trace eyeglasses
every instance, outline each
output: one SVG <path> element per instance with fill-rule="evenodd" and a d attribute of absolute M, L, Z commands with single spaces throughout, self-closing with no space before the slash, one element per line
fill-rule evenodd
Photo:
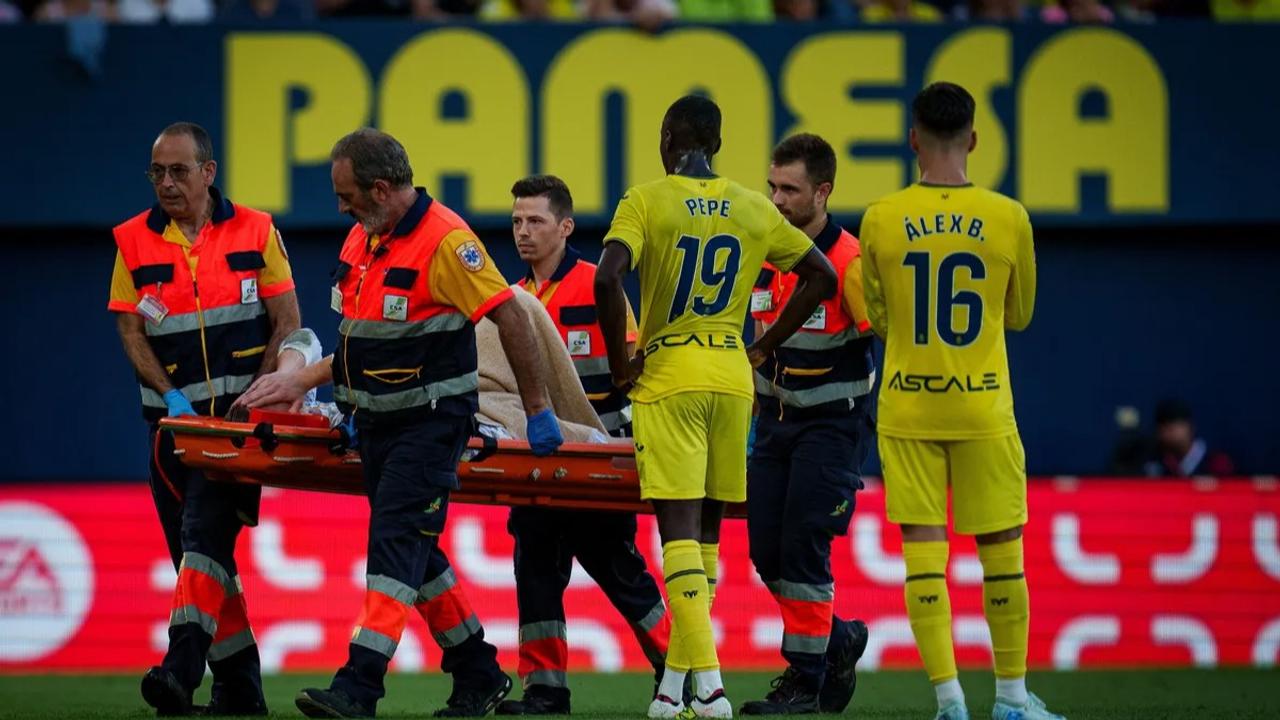
<path fill-rule="evenodd" d="M 186 180 L 191 171 L 200 168 L 200 163 L 193 165 L 178 164 L 167 166 L 158 165 L 153 165 L 145 171 L 145 175 L 153 185 L 159 185 L 163 183 L 167 173 L 175 182 L 182 182 Z"/>

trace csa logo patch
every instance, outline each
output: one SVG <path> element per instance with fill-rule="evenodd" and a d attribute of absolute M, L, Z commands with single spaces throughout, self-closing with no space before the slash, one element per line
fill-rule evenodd
<path fill-rule="evenodd" d="M 478 244 L 474 241 L 466 241 L 455 250 L 457 256 L 467 270 L 474 272 L 480 271 L 485 265 L 485 257 Z"/>

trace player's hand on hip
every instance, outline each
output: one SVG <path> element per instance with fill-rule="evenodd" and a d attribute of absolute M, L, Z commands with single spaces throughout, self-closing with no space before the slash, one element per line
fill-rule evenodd
<path fill-rule="evenodd" d="M 747 348 L 747 356 L 750 363 L 753 368 L 757 368 L 761 366 L 767 358 L 768 353 L 754 344 Z"/>
<path fill-rule="evenodd" d="M 533 453 L 538 456 L 545 456 L 554 453 L 563 443 L 563 436 L 554 412 L 549 407 L 527 418 L 527 436 L 530 447 Z"/>
<path fill-rule="evenodd" d="M 300 412 L 304 397 L 309 389 L 302 380 L 299 372 L 278 371 L 260 376 L 251 385 L 237 400 L 233 407 L 257 408 L 272 405 L 287 406 L 291 412 Z"/>
<path fill-rule="evenodd" d="M 613 383 L 616 388 L 626 391 L 629 391 L 643 372 L 645 364 L 645 357 L 643 351 L 639 351 L 631 358 L 630 358 L 621 375 L 615 371 L 613 374 Z"/>

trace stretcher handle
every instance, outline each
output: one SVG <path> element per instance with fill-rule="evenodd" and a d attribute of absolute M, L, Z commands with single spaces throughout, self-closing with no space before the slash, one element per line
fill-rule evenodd
<path fill-rule="evenodd" d="M 160 427 L 176 434 L 228 438 L 234 441 L 254 437 L 255 425 L 213 418 L 174 417 L 160 419 Z M 634 449 L 631 443 L 625 442 L 599 443 L 564 443 L 556 454 L 574 456 L 580 458 L 609 458 L 634 459 Z M 341 430 L 272 425 L 272 437 L 278 442 L 295 442 L 330 446 L 342 437 Z M 496 440 L 496 451 L 514 455 L 533 455 L 526 440 Z M 488 441 L 481 442 L 481 438 L 472 438 L 468 447 L 484 449 Z"/>
<path fill-rule="evenodd" d="M 468 462 L 475 463 L 483 462 L 494 455 L 499 448 L 497 439 L 486 435 L 481 435 L 473 435 L 469 447 L 474 447 L 474 441 L 478 439 L 480 442 L 480 447 L 474 451 L 476 453 L 469 458 Z"/>

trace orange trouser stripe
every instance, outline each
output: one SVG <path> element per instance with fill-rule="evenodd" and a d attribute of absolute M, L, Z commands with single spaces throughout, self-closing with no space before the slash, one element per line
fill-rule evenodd
<path fill-rule="evenodd" d="M 519 651 L 518 674 L 523 677 L 540 670 L 548 670 L 563 671 L 567 669 L 568 649 L 565 640 L 557 637 L 549 637 L 541 639 L 527 641 L 520 644 Z"/>
<path fill-rule="evenodd" d="M 827 637 L 831 631 L 833 604 L 830 600 L 815 601 L 799 600 L 775 596 L 780 606 L 785 634 Z"/>
<path fill-rule="evenodd" d="M 172 603 L 172 610 L 188 606 L 193 606 L 214 619 L 220 616 L 227 589 L 220 580 L 206 573 L 184 566 L 180 571 Z"/>
<path fill-rule="evenodd" d="M 398 643 L 408 619 L 408 606 L 392 597 L 376 590 L 367 590 L 361 613 L 357 621 L 357 627 L 375 631 Z"/>
<path fill-rule="evenodd" d="M 475 614 L 463 589 L 460 585 L 454 585 L 425 603 L 417 603 L 415 607 L 427 623 L 430 630 L 434 633 L 448 631 L 456 627 Z"/>
<path fill-rule="evenodd" d="M 247 613 L 247 605 L 242 591 L 233 595 L 229 595 L 224 599 L 219 616 L 218 630 L 214 638 L 215 643 L 236 634 L 251 629 Z"/>

